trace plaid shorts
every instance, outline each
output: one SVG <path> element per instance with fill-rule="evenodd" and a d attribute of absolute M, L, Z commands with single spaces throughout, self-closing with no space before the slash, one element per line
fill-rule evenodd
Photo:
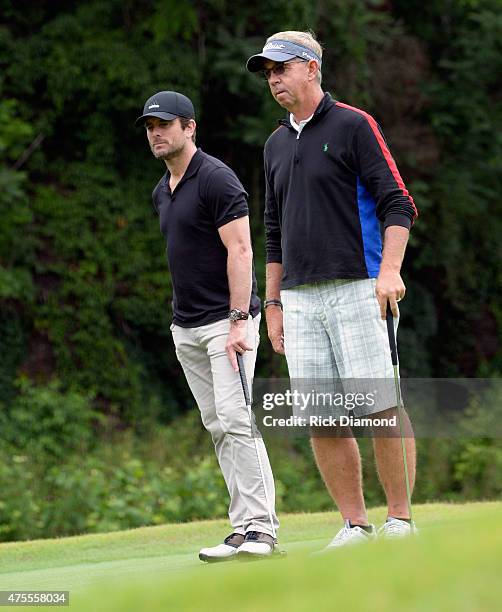
<path fill-rule="evenodd" d="M 336 280 L 305 285 L 280 291 L 284 309 L 284 345 L 292 387 L 306 394 L 310 391 L 321 394 L 334 393 L 336 406 L 326 398 L 313 404 L 309 409 L 317 414 L 337 416 L 349 412 L 356 417 L 372 414 L 396 406 L 396 393 L 386 321 L 381 319 L 379 305 L 375 293 L 376 279 Z M 371 398 L 354 405 L 352 395 L 350 403 L 341 400 L 340 394 L 346 395 L 350 393 L 371 394 Z M 398 319 L 394 318 L 394 326 L 397 334 Z M 295 407 L 294 413 L 299 415 L 299 409 Z"/>

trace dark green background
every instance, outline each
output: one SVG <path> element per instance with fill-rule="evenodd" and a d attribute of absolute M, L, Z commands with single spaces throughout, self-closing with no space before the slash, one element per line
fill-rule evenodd
<path fill-rule="evenodd" d="M 283 113 L 272 99 L 264 82 L 244 70 L 247 57 L 261 48 L 266 36 L 279 30 L 313 28 L 324 47 L 323 87 L 341 101 L 364 108 L 379 121 L 420 214 L 412 233 L 402 273 L 408 289 L 399 334 L 402 375 L 423 377 L 498 376 L 502 367 L 499 336 L 502 319 L 500 300 L 501 91 L 500 87 L 502 22 L 498 0 L 418 1 L 276 1 L 272 2 L 91 0 L 71 2 L 1 2 L 0 49 L 0 212 L 0 360 L 1 448 L 6 460 L 0 480 L 7 489 L 31 475 L 42 489 L 21 507 L 33 506 L 32 531 L 5 527 L 5 539 L 160 521 L 171 516 L 166 509 L 128 519 L 129 500 L 116 523 L 62 523 L 52 515 L 59 485 L 71 493 L 93 472 L 90 466 L 76 483 L 73 461 L 97 459 L 97 471 L 128 464 L 122 453 L 142 465 L 144 481 L 155 487 L 144 466 L 174 465 L 159 440 L 180 428 L 186 440 L 171 438 L 181 455 L 184 447 L 193 466 L 207 465 L 216 480 L 215 508 L 201 485 L 201 510 L 178 510 L 177 519 L 224 512 L 225 502 L 207 440 L 191 412 L 194 404 L 176 360 L 169 332 L 171 287 L 161 238 L 149 195 L 165 167 L 151 157 L 143 131 L 132 127 L 147 97 L 161 89 L 177 89 L 193 98 L 198 116 L 198 144 L 233 167 L 249 192 L 255 255 L 260 292 L 264 290 L 262 145 Z M 286 509 L 329 507 L 306 448 L 300 444 L 284 451 L 307 470 L 300 480 L 316 492 L 292 502 L 294 477 L 284 476 Z M 448 449 L 443 480 L 416 494 L 425 498 L 465 493 L 458 475 L 453 448 Z M 284 359 L 272 353 L 263 329 L 257 372 L 261 376 L 286 374 Z M 187 477 L 187 458 L 172 475 L 171 482 Z M 110 504 L 110 480 L 104 477 L 100 500 Z M 62 485 L 43 480 L 55 464 L 54 480 L 69 475 Z M 6 503 L 0 522 L 11 523 L 14 510 Z M 491 479 L 487 490 L 473 492 L 474 496 L 499 494 Z M 128 485 L 117 484 L 119 507 Z M 380 501 L 376 480 L 369 501 Z M 155 493 L 139 494 L 137 507 Z M 114 461 L 91 453 L 114 453 Z M 189 485 L 185 498 L 196 497 Z"/>

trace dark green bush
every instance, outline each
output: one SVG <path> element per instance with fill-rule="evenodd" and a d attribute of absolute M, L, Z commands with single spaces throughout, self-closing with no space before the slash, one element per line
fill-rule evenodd
<path fill-rule="evenodd" d="M 87 397 L 76 391 L 62 391 L 60 382 L 54 380 L 45 386 L 36 386 L 24 377 L 16 383 L 18 393 L 9 404 L 0 403 L 0 445 L 5 444 L 16 450 L 21 456 L 27 453 L 34 458 L 40 457 L 41 461 L 60 462 L 70 456 L 84 454 L 93 446 L 96 440 L 93 427 L 103 420 L 102 414 L 98 413 L 93 406 L 91 396 Z"/>
<path fill-rule="evenodd" d="M 322 84 L 340 100 L 366 108 L 381 123 L 404 178 L 421 212 L 411 235 L 403 273 L 408 289 L 399 336 L 404 376 L 494 376 L 501 371 L 501 309 L 496 289 L 500 284 L 500 206 L 502 154 L 500 132 L 501 19 L 498 0 L 426 3 L 415 0 L 307 3 L 294 0 L 249 4 L 220 1 L 178 3 L 174 14 L 165 2 L 134 3 L 128 8 L 120 1 L 79 0 L 73 3 L 40 3 L 36 10 L 26 11 L 22 3 L 6 2 L 0 33 L 0 409 L 0 529 L 3 540 L 116 528 L 225 514 L 226 496 L 209 438 L 201 428 L 169 335 L 171 288 L 158 222 L 151 209 L 150 192 L 165 168 L 152 159 L 143 135 L 131 126 L 146 97 L 160 88 L 176 88 L 194 98 L 198 116 L 198 143 L 233 166 L 249 193 L 258 285 L 264 291 L 264 256 L 262 146 L 282 114 L 262 82 L 245 71 L 244 59 L 261 46 L 265 35 L 281 29 L 314 28 L 326 48 Z M 459 440 L 418 440 L 419 470 L 415 500 L 481 498 L 501 495 L 499 445 L 487 436 L 486 412 L 480 411 Z M 270 440 L 280 510 L 296 511 L 327 509 L 332 505 L 315 467 L 307 439 L 288 444 Z M 384 502 L 373 464 L 371 441 L 361 441 L 368 504 Z M 256 370 L 267 376 L 286 375 L 285 360 L 272 352 L 264 332 Z"/>
<path fill-rule="evenodd" d="M 170 426 L 156 427 L 141 438 L 130 431 L 114 434 L 96 444 L 87 443 L 88 452 L 54 452 L 54 439 L 43 447 L 29 444 L 22 450 L 5 443 L 0 444 L 0 539 L 4 541 L 117 530 L 141 526 L 227 516 L 228 495 L 214 453 L 209 435 L 201 427 L 197 411 L 193 410 Z M 418 441 L 419 476 L 414 497 L 415 503 L 434 500 L 453 501 L 497 498 L 502 492 L 502 452 L 494 440 L 466 438 L 457 440 L 430 439 Z M 308 440 L 303 438 L 289 441 L 273 438 L 267 442 L 276 482 L 278 512 L 308 512 L 330 510 L 334 507 L 315 466 Z M 363 461 L 366 501 L 369 506 L 386 503 L 374 466 L 371 439 L 362 439 L 360 443 Z M 68 437 L 64 444 L 69 442 L 75 430 L 66 430 Z M 86 440 L 81 423 L 79 436 Z"/>

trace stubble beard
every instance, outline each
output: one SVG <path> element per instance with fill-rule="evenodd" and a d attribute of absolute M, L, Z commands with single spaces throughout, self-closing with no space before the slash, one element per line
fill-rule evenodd
<path fill-rule="evenodd" d="M 161 160 L 168 161 L 174 159 L 179 156 L 183 151 L 185 146 L 185 142 L 183 144 L 173 149 L 171 148 L 170 150 L 156 153 L 155 151 L 155 147 L 153 144 L 151 147 L 152 152 L 155 158 Z"/>

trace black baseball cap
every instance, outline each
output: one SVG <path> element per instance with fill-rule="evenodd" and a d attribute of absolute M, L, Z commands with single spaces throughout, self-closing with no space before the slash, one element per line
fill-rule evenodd
<path fill-rule="evenodd" d="M 195 113 L 193 104 L 188 97 L 180 93 L 172 91 L 160 91 L 149 98 L 145 103 L 142 115 L 136 119 L 134 126 L 143 125 L 147 117 L 155 117 L 166 120 L 172 120 L 178 117 L 184 117 L 190 119 L 195 119 Z"/>

